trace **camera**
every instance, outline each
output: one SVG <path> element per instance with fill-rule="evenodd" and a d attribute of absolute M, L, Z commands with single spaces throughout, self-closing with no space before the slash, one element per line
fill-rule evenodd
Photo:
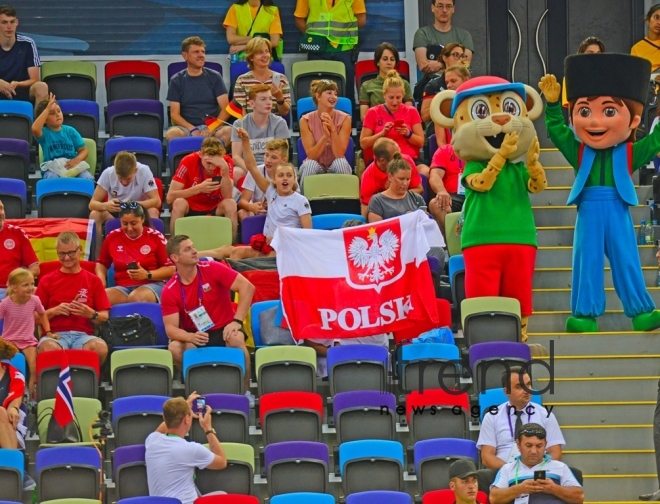
<path fill-rule="evenodd" d="M 99 434 L 93 435 L 94 439 L 106 439 L 113 434 L 111 419 L 111 412 L 104 410 L 98 411 L 98 421 L 91 425 L 93 429 L 100 429 Z"/>

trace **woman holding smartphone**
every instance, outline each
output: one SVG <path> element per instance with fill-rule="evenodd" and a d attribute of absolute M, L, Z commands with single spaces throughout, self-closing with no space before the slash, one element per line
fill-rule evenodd
<path fill-rule="evenodd" d="M 372 161 L 373 155 L 373 146 L 380 137 L 388 137 L 395 141 L 399 146 L 401 153 L 409 155 L 415 161 L 418 171 L 428 177 L 429 168 L 419 160 L 420 150 L 425 141 L 421 118 L 415 107 L 403 103 L 404 93 L 404 85 L 403 80 L 395 70 L 389 70 L 383 85 L 383 92 L 385 103 L 370 108 L 366 113 L 360 137 L 360 144 L 364 152 L 365 165 Z"/>
<path fill-rule="evenodd" d="M 231 108 L 242 109 L 242 116 L 253 111 L 248 102 L 248 91 L 251 86 L 259 84 L 270 84 L 273 103 L 272 113 L 285 116 L 290 112 L 291 100 L 290 85 L 285 75 L 274 71 L 269 68 L 271 61 L 271 43 L 267 38 L 255 37 L 246 44 L 246 61 L 250 70 L 246 73 L 239 76 L 235 82 L 233 98 L 227 110 L 231 112 Z"/>
<path fill-rule="evenodd" d="M 110 232 L 104 240 L 96 267 L 96 273 L 105 287 L 108 270 L 113 263 L 115 268 L 115 287 L 105 288 L 111 305 L 133 302 L 159 302 L 161 293 L 165 283 L 176 271 L 166 252 L 166 238 L 158 231 L 152 228 L 149 215 L 138 202 L 121 202 L 119 216 L 121 227 Z"/>

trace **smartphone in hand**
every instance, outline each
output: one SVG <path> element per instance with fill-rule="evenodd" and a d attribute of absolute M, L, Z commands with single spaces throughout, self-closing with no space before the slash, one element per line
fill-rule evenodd
<path fill-rule="evenodd" d="M 535 471 L 534 472 L 534 480 L 545 480 L 546 478 L 546 471 L 544 470 L 537 470 Z"/>
<path fill-rule="evenodd" d="M 206 402 L 205 397 L 198 397 L 194 402 L 194 412 L 199 415 L 204 415 L 206 411 Z"/>
<path fill-rule="evenodd" d="M 274 71 L 272 78 L 272 84 L 276 87 L 280 87 L 281 77 L 279 73 L 275 73 Z"/>
<path fill-rule="evenodd" d="M 394 126 L 397 128 L 401 127 L 405 125 L 405 121 L 402 119 L 398 119 L 394 121 Z"/>
<path fill-rule="evenodd" d="M 127 269 L 130 270 L 136 270 L 139 268 L 138 264 L 134 261 L 132 262 L 131 262 L 127 265 Z"/>
<path fill-rule="evenodd" d="M 222 176 L 214 176 L 213 178 L 212 176 L 212 181 L 214 182 L 221 183 L 222 179 Z"/>

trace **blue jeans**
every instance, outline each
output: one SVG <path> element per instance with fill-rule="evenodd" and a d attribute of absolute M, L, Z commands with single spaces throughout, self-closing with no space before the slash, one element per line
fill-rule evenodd
<path fill-rule="evenodd" d="M 89 171 L 85 170 L 74 178 L 78 178 L 95 181 L 94 177 Z M 49 170 L 44 171 L 46 172 L 42 172 L 42 179 L 60 178 L 57 174 Z"/>
<path fill-rule="evenodd" d="M 95 339 L 100 339 L 95 336 L 86 334 L 86 333 L 79 331 L 63 331 L 56 333 L 59 335 L 59 339 L 44 337 L 39 341 L 39 347 L 45 341 L 52 341 L 60 345 L 64 350 L 69 349 L 82 349 L 85 344 Z"/>

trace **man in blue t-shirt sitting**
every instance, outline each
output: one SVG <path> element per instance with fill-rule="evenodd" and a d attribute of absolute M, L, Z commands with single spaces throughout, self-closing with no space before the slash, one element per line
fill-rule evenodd
<path fill-rule="evenodd" d="M 192 136 L 214 136 L 221 139 L 226 149 L 230 149 L 231 135 L 231 127 L 224 125 L 220 122 L 229 120 L 229 114 L 226 110 L 228 103 L 228 93 L 221 74 L 211 69 L 204 67 L 205 61 L 205 43 L 200 37 L 188 37 L 182 43 L 182 55 L 188 67 L 171 77 L 167 98 L 170 102 L 170 113 L 173 126 L 166 133 L 167 142 L 173 138 Z M 220 124 L 210 129 L 207 125 L 207 119 L 217 119 Z"/>
<path fill-rule="evenodd" d="M 39 69 L 41 65 L 34 40 L 28 37 L 17 34 L 18 20 L 16 11 L 13 7 L 2 5 L 0 11 L 0 99 L 11 99 L 29 101 L 37 103 L 48 99 L 48 87 L 45 83 L 40 81 L 40 73 Z"/>

